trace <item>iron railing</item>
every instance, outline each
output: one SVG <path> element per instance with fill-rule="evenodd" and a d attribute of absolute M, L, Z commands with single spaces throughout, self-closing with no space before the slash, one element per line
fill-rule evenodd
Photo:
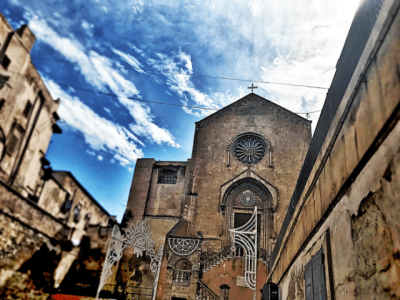
<path fill-rule="evenodd" d="M 199 279 L 196 295 L 196 300 L 218 300 L 221 298 L 216 294 L 207 286 L 200 280 Z"/>

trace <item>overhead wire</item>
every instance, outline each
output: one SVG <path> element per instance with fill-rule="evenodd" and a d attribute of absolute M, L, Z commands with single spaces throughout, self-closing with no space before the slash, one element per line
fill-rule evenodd
<path fill-rule="evenodd" d="M 61 82 L 54 82 L 61 86 L 68 87 L 70 87 L 76 90 L 80 90 L 86 92 L 96 94 L 113 97 L 118 98 L 123 98 L 141 102 L 156 104 L 171 106 L 182 107 L 193 109 L 197 109 L 208 110 L 216 111 L 220 110 L 220 108 L 216 108 L 202 107 L 193 106 L 178 104 L 169 103 L 153 101 L 142 99 L 127 96 L 112 94 L 114 93 L 109 93 L 97 91 L 92 90 L 74 86 L 69 84 L 59 83 Z M 317 110 L 319 111 L 305 112 L 295 112 L 293 113 L 300 114 L 305 114 L 307 115 L 313 113 L 319 112 L 322 110 Z M 9 72 L 18 74 L 23 76 L 23 74 L 17 72 L 11 71 L 7 71 Z"/>
<path fill-rule="evenodd" d="M 268 81 L 260 81 L 243 79 L 224 77 L 199 74 L 189 74 L 173 72 L 164 71 L 139 68 L 141 70 L 148 72 L 156 72 L 161 73 L 178 75 L 185 76 L 191 76 L 202 77 L 218 79 L 247 82 L 261 83 L 268 84 L 282 85 L 289 86 L 301 87 L 319 89 L 323 89 L 327 90 L 330 88 L 324 87 L 313 86 L 307 85 L 294 84 L 288 83 L 284 83 Z M 33 59 L 44 60 L 50 60 L 66 62 L 71 62 L 67 60 L 65 60 L 48 58 L 32 57 Z M 138 68 L 132 67 L 123 66 L 124 68 L 137 70 Z"/>

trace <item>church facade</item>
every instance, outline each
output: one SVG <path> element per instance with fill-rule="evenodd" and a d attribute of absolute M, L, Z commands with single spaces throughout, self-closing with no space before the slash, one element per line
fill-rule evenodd
<path fill-rule="evenodd" d="M 125 236 L 114 234 L 113 241 L 121 241 L 121 260 L 112 266 L 108 284 L 109 298 L 142 299 L 225 299 L 323 300 L 344 299 L 400 299 L 400 229 L 399 225 L 400 171 L 400 0 L 361 0 L 338 63 L 319 121 L 312 138 L 309 121 L 252 93 L 196 123 L 192 157 L 184 162 L 164 162 L 144 158 L 137 161 L 125 217 Z"/>
<path fill-rule="evenodd" d="M 230 230 L 245 224 L 257 206 L 257 268 L 262 271 L 257 274 L 257 290 L 261 289 L 267 279 L 266 264 L 278 234 L 298 176 L 311 139 L 311 122 L 253 93 L 252 93 L 196 123 L 192 157 L 185 162 L 159 161 L 152 159 L 139 159 L 136 165 L 126 213 L 131 216 L 131 223 L 136 224 L 144 220 L 153 234 L 156 249 L 164 245 L 163 259 L 159 276 L 157 299 L 196 299 L 196 292 L 220 294 L 220 285 L 230 286 L 230 299 L 242 299 L 246 295 L 251 298 L 253 292 L 245 285 L 245 250 L 239 246 L 233 251 Z M 115 281 L 126 290 L 151 294 L 154 278 L 145 257 L 136 259 L 133 248 L 127 248 L 120 262 Z"/>

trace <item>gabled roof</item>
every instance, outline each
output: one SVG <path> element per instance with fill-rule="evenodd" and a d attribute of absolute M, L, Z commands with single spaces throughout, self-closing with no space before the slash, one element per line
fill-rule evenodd
<path fill-rule="evenodd" d="M 197 122 L 195 123 L 199 125 L 203 123 L 207 123 L 211 120 L 223 113 L 235 108 L 243 102 L 247 100 L 253 100 L 255 99 L 266 102 L 280 112 L 289 114 L 295 118 L 306 122 L 311 123 L 311 120 L 305 119 L 307 118 L 302 117 L 295 113 L 273 102 L 254 93 L 251 93 L 234 102 L 227 106 L 226 106 L 212 114 Z"/>

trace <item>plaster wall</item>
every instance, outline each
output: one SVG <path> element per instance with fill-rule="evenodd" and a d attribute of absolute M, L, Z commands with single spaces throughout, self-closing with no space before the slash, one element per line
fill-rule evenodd
<path fill-rule="evenodd" d="M 86 222 L 84 217 L 88 214 L 91 215 L 90 219 L 89 224 L 107 226 L 109 214 L 104 210 L 90 194 L 85 190 L 82 187 L 70 173 L 61 171 L 55 171 L 52 176 L 58 181 L 64 190 L 68 192 L 71 196 L 72 201 L 71 212 L 68 218 L 67 225 L 74 229 L 84 230 Z M 80 204 L 81 204 L 80 219 L 78 223 L 73 220 L 73 211 L 75 207 Z M 64 201 L 65 199 L 62 198 L 55 201 L 59 203 Z M 63 197 L 63 193 L 59 193 L 59 196 Z"/>
<path fill-rule="evenodd" d="M 385 1 L 373 31 L 352 80 L 339 108 L 325 143 L 308 181 L 287 231 L 281 249 L 271 270 L 270 279 L 280 284 L 281 299 L 304 299 L 304 267 L 315 253 L 322 248 L 325 256 L 325 276 L 328 299 L 394 299 L 400 297 L 399 228 L 398 219 L 400 192 L 399 164 L 400 160 L 400 126 L 399 122 L 400 99 L 400 78 L 398 74 L 400 63 L 400 16 L 398 12 L 399 1 Z M 331 152 L 324 162 L 324 154 L 332 145 Z M 335 141 L 335 131 L 339 134 Z M 341 117 L 343 126 L 339 126 Z M 348 114 L 342 114 L 348 110 Z"/>
<path fill-rule="evenodd" d="M 52 215 L 61 220 L 66 221 L 68 216 L 68 212 L 64 213 L 62 212 L 61 208 L 67 196 L 68 192 L 62 188 L 62 186 L 53 178 L 51 178 L 45 182 L 39 199 L 37 205 L 48 212 Z M 73 196 L 70 194 L 71 198 Z"/>
<path fill-rule="evenodd" d="M 317 251 L 323 248 L 325 257 L 325 274 L 328 299 L 396 299 L 400 297 L 400 228 L 398 219 L 400 192 L 400 123 L 398 123 L 350 188 L 310 240 L 305 246 L 280 281 L 281 299 L 304 299 L 304 267 Z"/>

